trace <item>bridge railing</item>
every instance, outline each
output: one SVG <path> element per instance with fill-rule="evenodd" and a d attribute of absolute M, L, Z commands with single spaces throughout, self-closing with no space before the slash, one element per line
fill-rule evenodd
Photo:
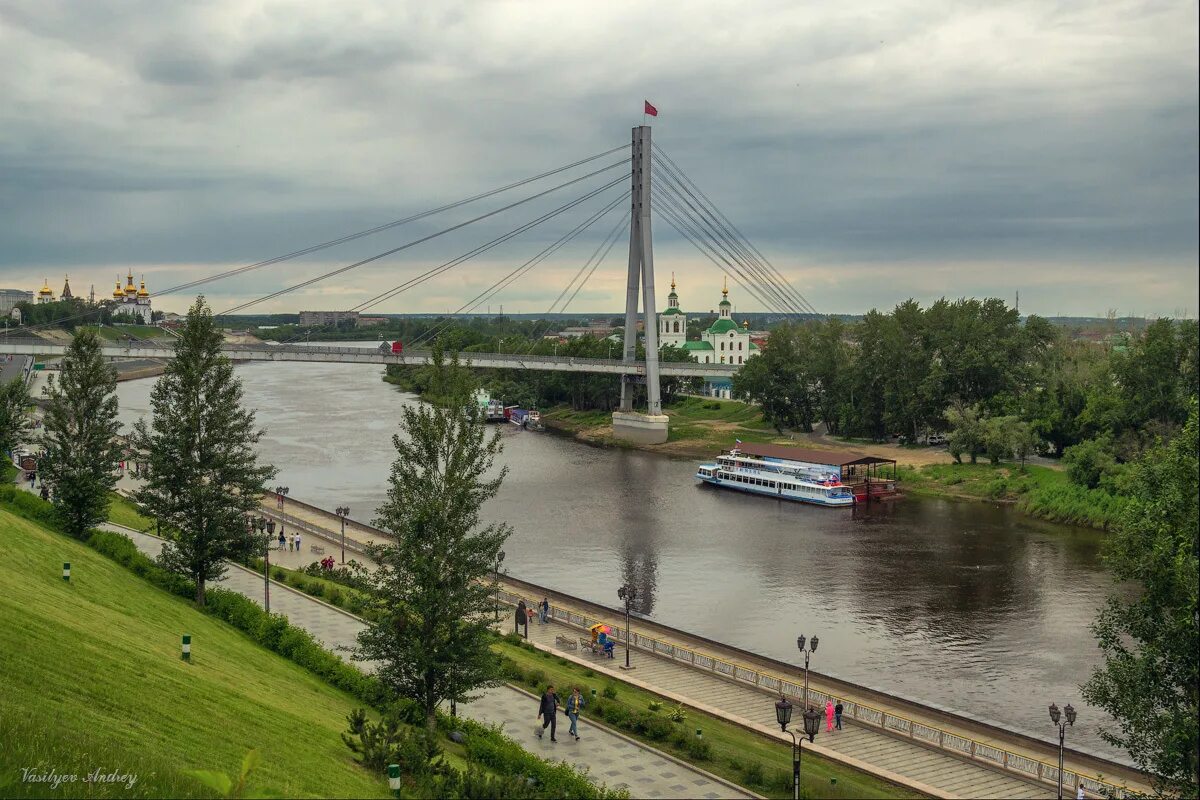
<path fill-rule="evenodd" d="M 808 704 L 819 707 L 830 701 L 843 704 L 843 716 L 895 736 L 912 740 L 970 761 L 982 762 L 998 769 L 1049 784 L 1056 784 L 1058 779 L 1057 765 L 917 721 L 895 713 L 809 687 Z M 631 640 L 621 627 L 572 609 L 551 604 L 550 615 L 554 620 L 584 630 L 596 624 L 607 624 L 613 632 L 613 638 L 635 649 L 683 663 L 700 670 L 710 672 L 774 695 L 786 696 L 803 703 L 804 684 L 791 679 L 733 662 L 655 637 L 633 632 Z M 1131 795 L 1126 787 L 1106 781 L 1100 776 L 1064 770 L 1064 786 L 1070 786 L 1073 794 L 1081 786 L 1091 795 L 1121 798 Z M 501 588 L 497 593 L 499 601 L 514 607 L 523 598 L 529 608 L 538 601 Z"/>

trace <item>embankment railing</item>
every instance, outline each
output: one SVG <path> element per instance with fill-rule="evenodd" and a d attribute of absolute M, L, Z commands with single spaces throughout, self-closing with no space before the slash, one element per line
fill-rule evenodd
<path fill-rule="evenodd" d="M 808 693 L 810 705 L 821 707 L 828 700 L 843 704 L 843 715 L 860 723 L 968 760 L 981 762 L 1028 779 L 1054 784 L 1059 780 L 1057 765 L 970 738 L 847 698 L 810 688 Z M 725 677 L 760 690 L 803 701 L 804 686 L 787 678 L 730 661 L 635 631 L 628 645 L 634 649 L 644 651 Z M 1125 797 L 1128 793 L 1125 787 L 1105 781 L 1101 776 L 1063 770 L 1064 786 L 1070 786 L 1073 795 L 1081 785 L 1086 792 L 1095 796 Z M 550 615 L 552 619 L 583 630 L 597 624 L 607 624 L 611 629 L 613 638 L 623 643 L 627 642 L 626 631 L 619 626 L 572 609 L 551 604 Z M 514 606 L 524 598 L 531 609 L 537 601 L 501 588 L 496 595 L 501 602 Z"/>

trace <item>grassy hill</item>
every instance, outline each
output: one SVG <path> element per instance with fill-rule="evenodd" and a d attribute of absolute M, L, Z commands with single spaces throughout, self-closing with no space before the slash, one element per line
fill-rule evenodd
<path fill-rule="evenodd" d="M 0 703 L 0 796 L 211 796 L 211 792 L 182 771 L 201 768 L 235 775 L 246 752 L 256 747 L 263 758 L 249 785 L 277 796 L 380 797 L 388 795 L 384 781 L 355 765 L 340 738 L 347 714 L 361 702 L 332 688 L 298 666 L 262 648 L 233 629 L 148 584 L 87 547 L 0 510 Z M 22 769 L 79 776 L 75 786 L 22 783 Z M 85 776 L 97 770 L 138 775 L 132 791 L 123 784 L 82 785 Z M 193 663 L 180 661 L 180 635 L 193 635 Z M 72 562 L 71 583 L 61 579 L 62 561 Z"/>

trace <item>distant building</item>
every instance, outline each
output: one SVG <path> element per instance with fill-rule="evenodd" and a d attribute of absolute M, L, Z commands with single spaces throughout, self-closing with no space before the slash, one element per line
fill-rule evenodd
<path fill-rule="evenodd" d="M 352 321 L 356 323 L 359 318 L 359 313 L 355 311 L 300 311 L 299 326 L 305 327 L 335 326 L 344 321 Z"/>
<path fill-rule="evenodd" d="M 361 328 L 378 326 L 388 324 L 390 320 L 386 317 L 367 317 L 359 316 L 356 320 L 356 327 Z"/>
<path fill-rule="evenodd" d="M 112 304 L 111 309 L 113 314 L 125 314 L 135 317 L 140 324 L 153 325 L 153 313 L 151 307 L 151 299 L 143 277 L 140 283 L 140 287 L 135 287 L 131 270 L 127 273 L 127 282 L 123 288 L 118 276 L 112 298 Z"/>
<path fill-rule="evenodd" d="M 42 288 L 38 290 L 36 302 L 39 304 L 43 304 L 55 302 L 55 297 L 53 291 L 48 284 L 48 279 L 44 278 L 44 283 Z"/>
<path fill-rule="evenodd" d="M 747 323 L 740 328 L 732 317 L 732 305 L 728 299 L 727 285 L 723 287 L 718 316 L 711 326 L 701 333 L 699 340 L 691 341 L 686 340 L 687 318 L 680 308 L 673 278 L 667 307 L 659 316 L 659 327 L 660 347 L 669 345 L 683 349 L 697 362 L 739 365 L 760 353 L 759 347 L 753 342 Z M 731 395 L 732 385 L 728 379 L 710 379 L 705 380 L 705 394 L 728 399 Z"/>
<path fill-rule="evenodd" d="M 69 285 L 69 276 L 65 276 L 64 281 L 64 286 L 59 300 L 66 300 L 73 299 L 74 296 Z"/>
<path fill-rule="evenodd" d="M 23 302 L 30 303 L 34 302 L 34 293 L 31 291 L 15 289 L 0 289 L 0 314 L 10 314 L 17 304 Z"/>

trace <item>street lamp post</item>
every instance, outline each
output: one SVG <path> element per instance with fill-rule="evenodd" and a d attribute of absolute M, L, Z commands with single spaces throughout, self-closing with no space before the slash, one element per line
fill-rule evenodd
<path fill-rule="evenodd" d="M 803 739 L 806 735 L 811 744 L 819 729 L 819 714 L 814 710 L 810 708 L 802 713 L 804 731 L 799 737 L 787 727 L 791 720 L 793 709 L 793 705 L 783 696 L 775 704 L 777 719 L 783 731 L 791 735 L 793 742 L 793 800 L 800 800 L 800 787 L 802 744 Z"/>
<path fill-rule="evenodd" d="M 1072 726 L 1077 718 L 1077 712 L 1069 703 L 1061 711 L 1054 702 L 1049 707 L 1049 714 L 1053 724 L 1058 725 L 1059 737 L 1059 747 L 1057 793 L 1058 800 L 1063 800 L 1063 782 L 1065 731 L 1068 724 Z"/>
<path fill-rule="evenodd" d="M 345 524 L 346 518 L 349 514 L 350 510 L 348 506 L 340 506 L 335 509 L 335 512 L 340 519 L 341 527 L 341 563 L 345 565 Z"/>
<path fill-rule="evenodd" d="M 811 654 L 815 652 L 818 646 L 819 640 L 818 636 L 814 635 L 811 639 L 809 645 L 809 649 L 806 649 L 806 638 L 803 634 L 797 637 L 797 646 L 804 654 L 804 687 L 803 706 L 806 710 L 810 710 L 808 693 L 809 681 L 809 662 Z"/>
<path fill-rule="evenodd" d="M 630 651 L 632 640 L 632 636 L 630 628 L 630 612 L 632 603 L 635 601 L 637 595 L 636 588 L 627 583 L 618 589 L 618 597 L 624 601 L 625 607 L 625 618 L 626 624 L 624 633 L 625 641 L 625 661 L 624 670 L 630 670 L 633 668 L 630 663 Z"/>
<path fill-rule="evenodd" d="M 500 576 L 501 565 L 505 558 L 505 551 L 499 550 L 496 557 L 495 573 L 498 581 Z M 498 623 L 500 619 L 499 612 L 499 600 L 497 595 L 494 599 L 495 619 Z"/>

